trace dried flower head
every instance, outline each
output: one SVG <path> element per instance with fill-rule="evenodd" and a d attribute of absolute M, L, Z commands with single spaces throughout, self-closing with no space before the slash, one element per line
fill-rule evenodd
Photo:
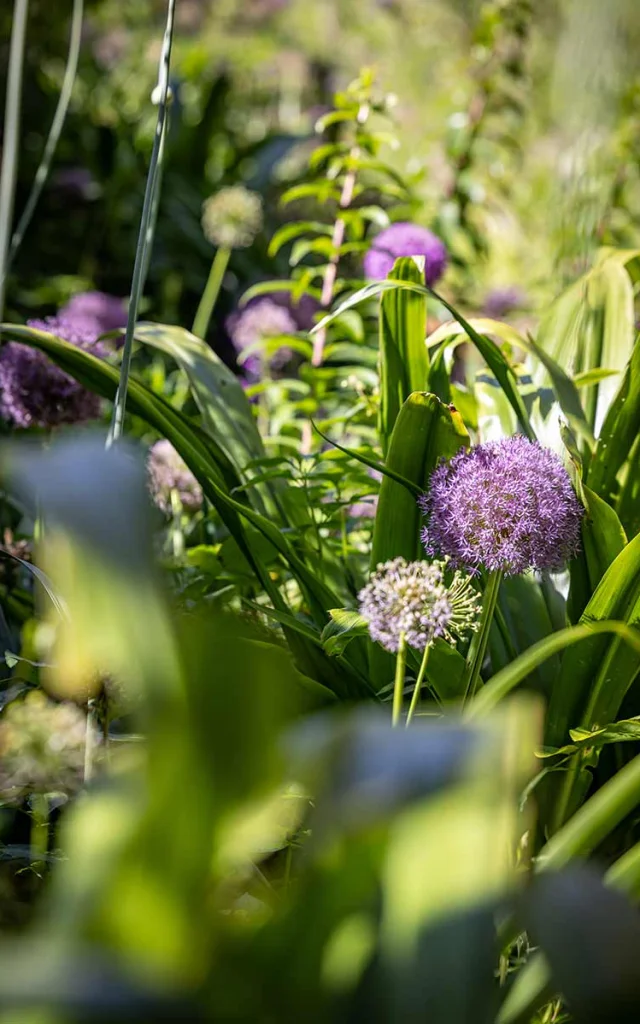
<path fill-rule="evenodd" d="M 241 185 L 221 189 L 203 203 L 202 223 L 203 231 L 208 241 L 217 246 L 231 249 L 249 247 L 262 228 L 262 203 L 260 195 L 247 189 Z"/>
<path fill-rule="evenodd" d="M 449 584 L 445 580 L 446 562 L 407 562 L 402 556 L 379 564 L 359 596 L 360 613 L 367 621 L 371 637 L 389 651 L 397 652 L 403 634 L 409 646 L 422 650 L 437 637 L 442 637 L 452 644 L 467 631 L 476 629 L 480 611 L 480 600 L 469 579 L 456 570 Z"/>
<path fill-rule="evenodd" d="M 481 568 L 513 575 L 530 570 L 558 570 L 579 550 L 582 509 L 562 462 L 555 453 L 520 435 L 488 443 L 458 453 L 451 461 L 441 464 L 432 474 L 429 492 L 418 501 L 429 521 L 422 535 L 428 553 L 449 556 L 455 565 L 473 571 Z"/>
<path fill-rule="evenodd" d="M 384 279 L 392 269 L 396 258 L 408 256 L 425 256 L 425 282 L 432 287 L 443 274 L 448 260 L 446 247 L 440 238 L 424 227 L 408 222 L 396 222 L 385 229 L 376 236 L 364 259 L 364 271 L 367 278 L 374 280 Z"/>
<path fill-rule="evenodd" d="M 11 342 L 0 348 L 0 415 L 15 426 L 20 428 L 39 427 L 48 429 L 64 424 L 80 423 L 99 417 L 101 400 L 52 363 L 44 353 L 17 342 Z M 52 317 L 49 322 L 29 321 L 30 326 L 61 334 L 57 329 Z M 84 336 L 77 332 L 70 340 L 84 348 L 88 347 L 84 342 Z M 67 337 L 73 332 L 67 330 Z"/>
<path fill-rule="evenodd" d="M 151 447 L 147 462 L 150 491 L 157 506 L 166 514 L 172 514 L 172 494 L 176 492 L 182 506 L 189 511 L 196 511 L 201 508 L 203 500 L 202 489 L 192 473 L 176 450 L 167 439 L 161 439 Z"/>
<path fill-rule="evenodd" d="M 0 799 L 6 802 L 15 802 L 32 793 L 61 793 L 70 795 L 78 791 L 83 784 L 85 749 L 88 728 L 93 731 L 92 742 L 97 745 L 100 741 L 99 734 L 87 720 L 85 713 L 76 705 L 68 702 L 56 703 L 47 698 L 41 691 L 32 691 L 25 699 L 11 702 L 0 719 Z"/>

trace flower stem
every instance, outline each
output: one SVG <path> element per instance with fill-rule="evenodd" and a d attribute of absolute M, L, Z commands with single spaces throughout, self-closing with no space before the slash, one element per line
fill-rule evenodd
<path fill-rule="evenodd" d="M 94 736 L 98 718 L 95 700 L 88 701 L 87 710 L 85 746 L 84 775 L 85 783 L 89 782 L 94 774 L 94 766 L 95 744 Z"/>
<path fill-rule="evenodd" d="M 424 651 L 422 660 L 416 681 L 406 721 L 406 727 L 408 727 L 411 721 L 418 703 L 423 681 L 425 676 L 431 644 L 427 644 Z"/>
<path fill-rule="evenodd" d="M 28 0 L 14 0 L 14 4 L 10 48 L 8 61 L 6 95 L 4 114 L 3 148 L 0 170 L 0 322 L 3 318 L 9 247 L 13 215 L 18 162 L 23 63 L 26 44 L 26 33 L 28 9 Z"/>
<path fill-rule="evenodd" d="M 231 251 L 228 247 L 220 246 L 216 251 L 205 288 L 202 294 L 198 308 L 193 322 L 192 333 L 198 337 L 205 339 L 210 321 L 230 257 Z"/>
<path fill-rule="evenodd" d="M 34 793 L 31 796 L 31 818 L 30 841 L 31 867 L 36 868 L 42 867 L 48 851 L 49 823 L 49 803 L 46 794 Z"/>
<path fill-rule="evenodd" d="M 463 704 L 470 697 L 474 695 L 477 688 L 480 672 L 487 648 L 490 630 L 498 597 L 499 589 L 503 574 L 501 570 L 496 570 L 488 573 L 483 599 L 482 612 L 478 631 L 473 634 L 467 656 L 464 676 L 466 681 Z"/>
<path fill-rule="evenodd" d="M 402 709 L 405 676 L 406 656 L 406 641 L 405 634 L 401 633 L 399 641 L 399 645 L 396 660 L 396 665 L 393 697 L 392 726 L 396 727 L 399 723 Z"/>

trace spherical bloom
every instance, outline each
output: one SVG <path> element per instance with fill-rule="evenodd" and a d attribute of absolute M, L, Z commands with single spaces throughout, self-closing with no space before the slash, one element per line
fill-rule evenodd
<path fill-rule="evenodd" d="M 526 297 L 523 291 L 517 286 L 508 286 L 495 288 L 488 292 L 485 298 L 483 306 L 483 313 L 487 316 L 494 319 L 501 319 L 509 313 L 522 307 L 526 301 Z"/>
<path fill-rule="evenodd" d="M 84 324 L 88 327 L 92 322 L 95 329 L 96 337 L 103 333 L 126 327 L 127 319 L 127 312 L 124 300 L 115 296 L 98 291 L 89 291 L 74 295 L 65 306 L 60 309 L 59 317 L 70 323 Z"/>
<path fill-rule="evenodd" d="M 262 228 L 262 203 L 260 195 L 247 189 L 241 185 L 221 189 L 203 203 L 202 223 L 203 231 L 208 241 L 217 246 L 231 249 L 249 247 Z"/>
<path fill-rule="evenodd" d="M 447 251 L 443 242 L 428 229 L 410 222 L 397 222 L 392 224 L 377 235 L 364 258 L 364 271 L 367 278 L 374 280 L 384 279 L 392 269 L 396 258 L 408 256 L 425 256 L 425 278 L 427 285 L 432 286 L 440 279 L 447 265 Z"/>
<path fill-rule="evenodd" d="M 428 494 L 418 501 L 429 520 L 422 538 L 429 553 L 449 556 L 457 566 L 476 571 L 481 568 L 512 575 L 531 570 L 558 570 L 579 550 L 582 509 L 562 462 L 555 453 L 519 435 L 460 451 L 453 459 L 438 466 L 432 475 Z"/>
<path fill-rule="evenodd" d="M 469 579 L 456 570 L 449 585 L 445 580 L 446 562 L 408 562 L 401 556 L 378 565 L 369 582 L 359 594 L 360 613 L 367 620 L 370 636 L 389 651 L 397 653 L 402 635 L 409 646 L 422 650 L 439 636 L 451 643 L 466 632 L 477 628 L 480 611 L 480 599 L 474 590 Z"/>
<path fill-rule="evenodd" d="M 168 440 L 162 439 L 155 443 L 150 450 L 147 462 L 150 490 L 156 505 L 167 514 L 172 514 L 172 492 L 176 493 L 183 507 L 190 511 L 196 511 L 201 508 L 203 500 L 202 490 L 194 476 L 178 453 Z"/>
<path fill-rule="evenodd" d="M 0 719 L 0 799 L 6 802 L 15 802 L 30 794 L 62 793 L 70 796 L 83 785 L 85 748 L 88 728 L 92 733 L 91 740 L 93 745 L 99 744 L 100 736 L 79 707 L 69 702 L 57 703 L 50 700 L 40 691 L 32 691 L 25 699 L 12 702 L 6 709 Z"/>
<path fill-rule="evenodd" d="M 287 307 L 277 303 L 268 296 L 249 303 L 242 309 L 231 315 L 227 321 L 227 329 L 233 343 L 241 358 L 240 360 L 248 377 L 259 376 L 263 360 L 259 348 L 260 342 L 284 335 L 290 335 L 296 333 L 297 325 Z M 291 358 L 292 353 L 290 347 L 282 346 L 278 351 L 270 354 L 268 362 L 272 370 L 281 370 Z"/>
<path fill-rule="evenodd" d="M 49 429 L 64 424 L 78 423 L 97 418 L 100 413 L 100 400 L 65 372 L 53 364 L 44 353 L 19 343 L 11 342 L 0 348 L 0 415 L 15 426 L 20 428 L 39 427 Z M 50 322 L 29 321 L 30 326 L 57 333 Z M 79 347 L 88 347 L 77 334 Z"/>

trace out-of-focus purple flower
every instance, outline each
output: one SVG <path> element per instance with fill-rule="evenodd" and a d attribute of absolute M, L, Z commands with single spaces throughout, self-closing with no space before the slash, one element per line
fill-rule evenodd
<path fill-rule="evenodd" d="M 152 446 L 149 452 L 147 463 L 150 490 L 156 505 L 168 515 L 172 513 L 172 492 L 176 493 L 183 508 L 189 511 L 199 511 L 203 502 L 203 492 L 198 482 L 177 451 L 167 439 L 161 439 Z"/>
<path fill-rule="evenodd" d="M 450 584 L 445 581 L 446 562 L 408 562 L 401 556 L 378 565 L 369 582 L 359 594 L 359 607 L 361 615 L 366 619 L 371 637 L 389 651 L 397 653 L 402 636 L 409 646 L 422 650 L 439 636 L 454 644 L 455 638 L 475 628 L 479 615 L 480 601 L 468 578 L 456 571 Z"/>
<path fill-rule="evenodd" d="M 258 346 L 269 339 L 284 335 L 296 334 L 297 325 L 291 313 L 287 307 L 276 302 L 271 297 L 264 297 L 248 303 L 245 307 L 231 315 L 227 321 L 227 329 L 238 354 L 248 380 L 259 377 L 263 358 Z M 271 354 L 268 359 L 270 369 L 277 372 L 283 369 L 292 358 L 292 350 L 284 345 L 276 352 Z M 256 350 L 248 352 L 249 348 Z"/>
<path fill-rule="evenodd" d="M 93 323 L 95 330 L 96 336 L 106 332 L 124 328 L 127 322 L 127 313 L 124 300 L 115 296 L 98 291 L 90 291 L 74 295 L 69 301 L 59 312 L 58 316 L 71 324 L 75 322 L 89 326 Z"/>
<path fill-rule="evenodd" d="M 0 348 L 0 415 L 18 428 L 39 427 L 49 429 L 64 424 L 78 423 L 97 418 L 100 413 L 100 399 L 51 362 L 44 353 L 17 342 L 11 342 Z M 50 317 L 43 320 L 28 320 L 28 326 L 54 334 L 83 349 L 102 355 L 93 326 L 80 319 L 71 321 L 61 317 Z"/>
<path fill-rule="evenodd" d="M 86 167 L 68 167 L 59 169 L 52 177 L 52 187 L 71 196 L 76 196 L 82 199 L 89 200 L 96 199 L 100 194 L 100 187 Z"/>
<path fill-rule="evenodd" d="M 408 222 L 395 222 L 378 234 L 364 257 L 364 272 L 366 277 L 373 280 L 383 280 L 392 269 L 396 258 L 407 256 L 425 256 L 425 279 L 428 286 L 433 286 L 443 274 L 448 260 L 446 247 L 440 238 L 424 227 Z"/>
<path fill-rule="evenodd" d="M 480 568 L 512 575 L 530 570 L 559 570 L 579 549 L 581 520 L 583 511 L 560 459 L 555 453 L 519 435 L 488 443 L 461 452 L 435 469 L 431 478 L 429 492 L 418 501 L 428 520 L 422 536 L 428 553 L 449 556 L 455 565 L 475 572 Z"/>
<path fill-rule="evenodd" d="M 509 313 L 522 307 L 527 299 L 522 289 L 516 286 L 506 286 L 493 289 L 486 294 L 483 306 L 483 313 L 488 317 L 495 319 L 501 319 Z"/>

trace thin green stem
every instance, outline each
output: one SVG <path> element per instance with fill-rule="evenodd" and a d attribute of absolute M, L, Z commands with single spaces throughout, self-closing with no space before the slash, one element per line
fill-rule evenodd
<path fill-rule="evenodd" d="M 175 0 L 168 0 L 166 25 L 160 62 L 158 87 L 159 99 L 156 129 L 146 186 L 134 266 L 131 291 L 122 357 L 119 386 L 115 397 L 112 420 L 107 440 L 107 448 L 120 438 L 123 432 L 127 393 L 131 364 L 134 332 L 139 304 L 145 282 L 145 269 L 148 264 L 147 249 L 151 248 L 154 200 L 155 193 L 159 180 L 158 170 L 163 149 L 163 139 L 167 119 L 170 63 L 175 7 Z"/>
<path fill-rule="evenodd" d="M 396 660 L 393 700 L 392 717 L 392 726 L 396 727 L 399 723 L 402 710 L 404 688 L 406 661 L 406 639 L 404 633 L 401 633 L 399 641 L 399 645 Z"/>
<path fill-rule="evenodd" d="M 419 701 L 420 694 L 426 671 L 431 644 L 428 644 L 425 648 L 415 685 L 406 721 L 406 728 L 410 724 Z"/>
<path fill-rule="evenodd" d="M 216 251 L 211 267 L 208 279 L 204 290 L 193 322 L 192 333 L 198 337 L 204 339 L 207 333 L 212 314 L 216 303 L 231 254 L 231 250 L 227 247 L 221 246 Z"/>
<path fill-rule="evenodd" d="M 84 7 L 84 0 L 74 0 L 71 22 L 68 55 L 60 94 L 40 163 L 36 173 L 30 194 L 12 237 L 4 272 L 6 276 L 33 216 L 49 174 L 52 162 L 67 114 L 77 70 L 81 42 Z"/>
<path fill-rule="evenodd" d="M 497 601 L 503 571 L 497 570 L 490 572 L 487 576 L 480 622 L 478 631 L 473 634 L 466 661 L 465 670 L 466 681 L 464 702 L 475 694 L 488 643 L 489 634 Z"/>
<path fill-rule="evenodd" d="M 22 81 L 28 9 L 28 0 L 15 0 L 13 13 L 4 118 L 2 161 L 0 172 L 0 323 L 4 318 L 4 304 L 10 240 L 14 206 L 18 159 Z"/>
<path fill-rule="evenodd" d="M 84 773 L 84 779 L 85 783 L 91 780 L 94 774 L 94 762 L 96 746 L 95 737 L 97 733 L 98 719 L 96 704 L 95 700 L 88 701 L 87 710 L 85 744 Z"/>
<path fill-rule="evenodd" d="M 49 828 L 49 802 L 46 794 L 33 793 L 30 800 L 31 811 L 30 848 L 31 866 L 36 869 L 42 867 L 46 858 L 48 850 Z"/>

